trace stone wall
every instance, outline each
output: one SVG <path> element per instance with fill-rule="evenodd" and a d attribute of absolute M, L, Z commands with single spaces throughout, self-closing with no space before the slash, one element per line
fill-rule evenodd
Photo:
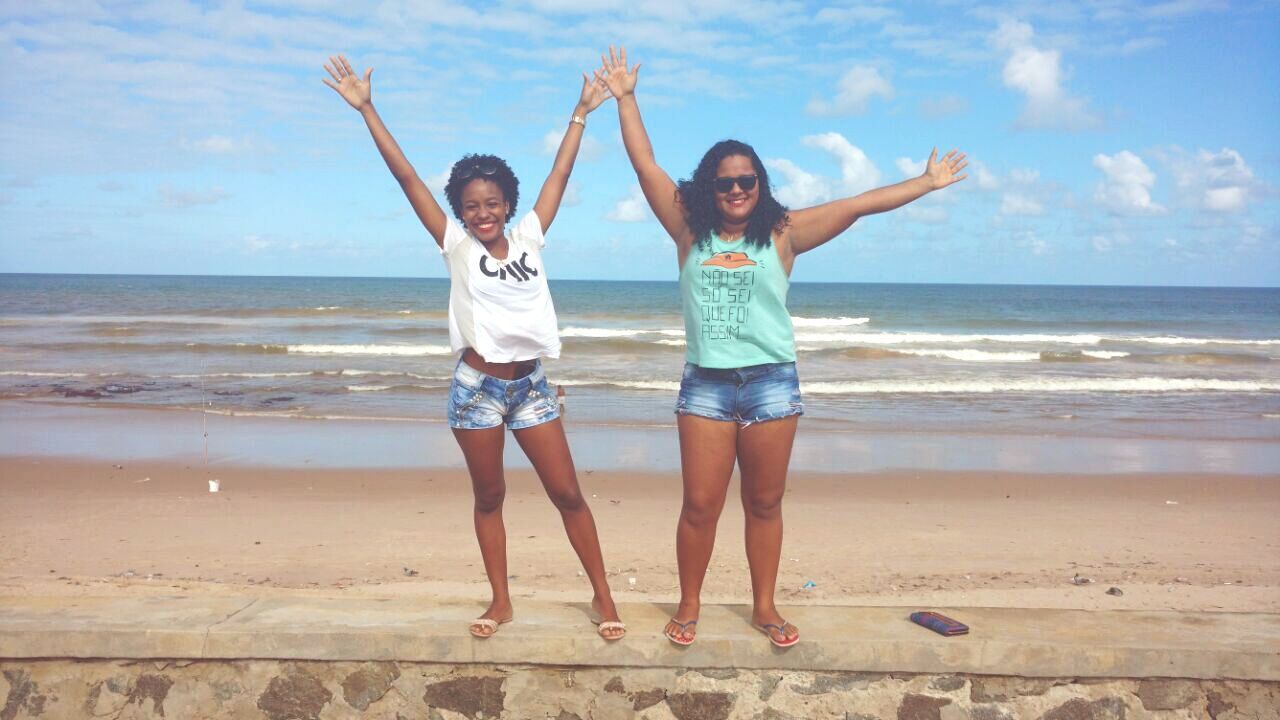
<path fill-rule="evenodd" d="M 402 662 L 182 661 L 50 660 L 0 661 L 0 720 L 83 718 L 115 718 L 318 720 L 348 718 L 455 720 L 503 719 L 604 720 L 639 718 L 647 720 L 772 720 L 832 718 L 842 720 L 1105 720 L 1144 719 L 1266 720 L 1280 717 L 1280 683 L 1226 680 L 1022 678 L 1016 677 L 651 668 L 571 668 L 434 664 Z"/>

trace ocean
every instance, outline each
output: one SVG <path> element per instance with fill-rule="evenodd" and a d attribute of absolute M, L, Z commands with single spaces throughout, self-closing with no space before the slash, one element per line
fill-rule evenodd
<path fill-rule="evenodd" d="M 1280 441 L 1280 289 L 795 283 L 790 294 L 808 429 L 841 433 L 927 433 Z M 0 274 L 0 399 L 74 405 L 182 408 L 225 414 L 442 423 L 452 366 L 447 327 L 447 279 L 58 275 Z M 561 359 L 546 362 L 549 379 L 566 390 L 566 421 L 581 425 L 659 427 L 675 425 L 672 410 L 683 360 L 683 330 L 676 282 L 552 281 L 564 346 Z"/>

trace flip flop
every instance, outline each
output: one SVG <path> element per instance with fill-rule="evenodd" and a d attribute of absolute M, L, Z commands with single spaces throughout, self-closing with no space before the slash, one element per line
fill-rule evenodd
<path fill-rule="evenodd" d="M 597 626 L 597 633 L 604 639 L 611 642 L 619 640 L 625 637 L 627 628 L 624 622 L 616 621 L 603 621 L 598 617 L 592 619 L 592 623 Z M 620 635 L 614 636 L 605 635 L 605 631 L 613 629 L 620 629 L 624 632 Z"/>
<path fill-rule="evenodd" d="M 787 648 L 793 646 L 799 642 L 799 633 L 790 641 L 777 641 L 769 629 L 774 629 L 785 638 L 786 634 L 784 627 L 790 623 L 784 620 L 781 624 L 776 624 L 768 623 L 760 625 L 752 625 L 758 630 L 765 634 L 773 645 L 780 648 Z"/>
<path fill-rule="evenodd" d="M 469 624 L 468 629 L 473 636 L 482 639 L 487 639 L 497 633 L 500 625 L 511 622 L 512 618 L 497 621 L 487 618 L 477 618 Z M 489 631 L 488 635 L 476 632 L 477 627 L 487 628 Z"/>
<path fill-rule="evenodd" d="M 694 638 L 685 640 L 680 637 L 680 633 L 687 632 L 689 627 L 697 624 L 698 620 L 694 619 L 683 623 L 672 617 L 669 622 L 680 627 L 679 633 L 665 633 L 663 634 L 673 643 L 680 646 L 690 646 L 696 639 L 696 634 Z"/>

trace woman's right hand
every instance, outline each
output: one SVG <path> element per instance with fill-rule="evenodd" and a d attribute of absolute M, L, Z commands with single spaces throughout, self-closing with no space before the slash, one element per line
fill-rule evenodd
<path fill-rule="evenodd" d="M 339 55 L 336 59 L 330 55 L 330 63 L 324 66 L 326 70 L 334 80 L 322 79 L 325 84 L 332 88 L 339 94 L 356 110 L 361 110 L 371 104 L 371 87 L 370 78 L 374 68 L 367 68 L 363 79 L 358 78 L 351 67 L 345 56 Z"/>
<path fill-rule="evenodd" d="M 602 54 L 602 75 L 607 86 L 616 99 L 621 99 L 623 96 L 633 94 L 636 86 L 640 64 L 628 69 L 625 47 L 619 47 L 619 51 L 616 55 L 614 49 L 611 45 L 607 57 Z"/>

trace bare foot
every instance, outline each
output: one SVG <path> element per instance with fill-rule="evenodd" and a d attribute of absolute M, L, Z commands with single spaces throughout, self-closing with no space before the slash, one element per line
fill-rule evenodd
<path fill-rule="evenodd" d="M 795 644 L 799 638 L 798 628 L 783 619 L 775 608 L 768 611 L 757 611 L 752 614 L 752 624 L 766 634 L 774 645 L 783 646 L 789 646 Z"/>
<path fill-rule="evenodd" d="M 484 638 L 490 637 L 497 632 L 498 626 L 511 621 L 513 617 L 513 609 L 509 600 L 500 604 L 496 599 L 483 614 L 469 625 L 469 630 L 473 636 Z"/>
<path fill-rule="evenodd" d="M 599 634 L 607 640 L 614 640 L 622 638 L 626 633 L 626 628 L 622 624 L 615 605 L 611 597 L 602 597 L 597 595 L 592 600 L 591 607 L 600 626 Z M 606 627 L 604 623 L 620 623 L 617 625 L 610 625 Z"/>
<path fill-rule="evenodd" d="M 678 607 L 676 612 L 664 628 L 664 633 L 668 639 L 680 645 L 690 645 L 696 637 L 696 626 L 700 609 L 700 604 L 687 604 L 682 602 Z"/>

